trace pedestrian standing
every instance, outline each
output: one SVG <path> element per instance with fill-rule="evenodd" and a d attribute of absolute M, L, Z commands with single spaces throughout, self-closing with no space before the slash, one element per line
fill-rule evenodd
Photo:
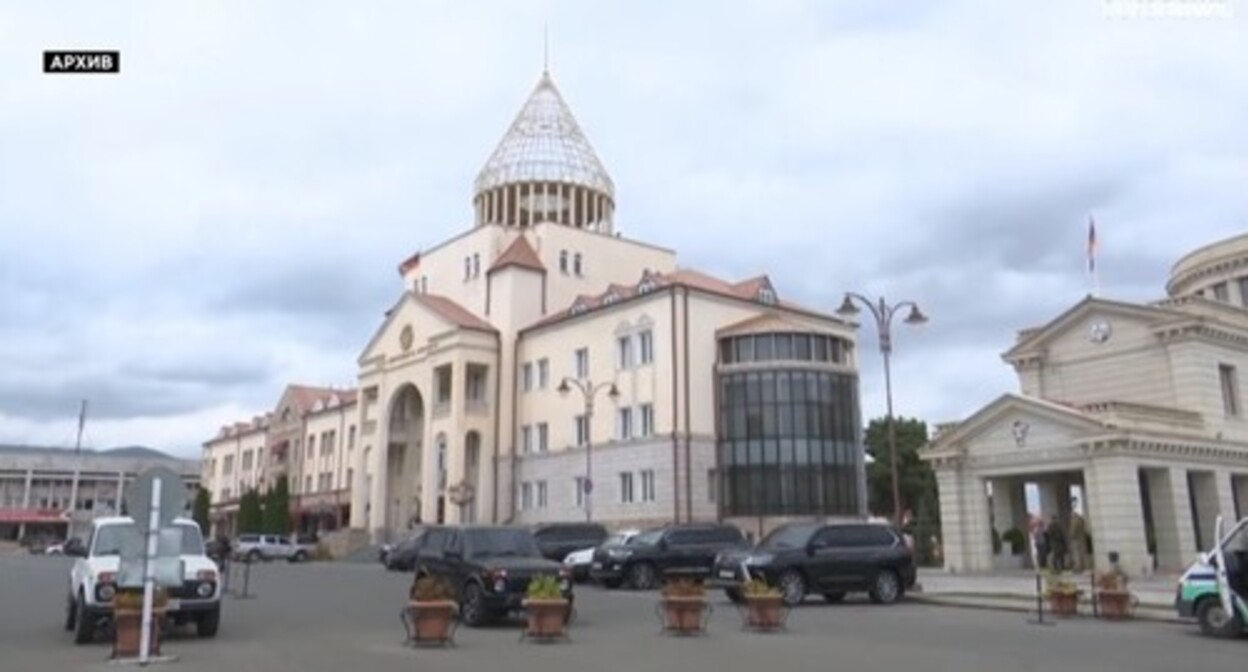
<path fill-rule="evenodd" d="M 1085 520 L 1077 511 L 1073 511 L 1071 515 L 1069 540 L 1070 548 L 1070 561 L 1072 572 L 1083 572 L 1087 567 L 1087 533 Z"/>
<path fill-rule="evenodd" d="M 1051 518 L 1050 523 L 1045 532 L 1047 539 L 1050 556 L 1050 567 L 1055 571 L 1060 572 L 1066 570 L 1066 559 L 1068 548 L 1067 538 L 1065 530 L 1061 524 L 1058 516 L 1054 514 Z"/>

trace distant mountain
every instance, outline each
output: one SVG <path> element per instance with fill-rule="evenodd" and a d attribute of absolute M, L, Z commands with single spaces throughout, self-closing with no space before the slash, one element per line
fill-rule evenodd
<path fill-rule="evenodd" d="M 137 458 L 160 459 L 168 459 L 172 457 L 168 454 L 155 449 L 143 446 L 127 446 L 123 447 L 117 447 L 98 451 L 99 454 L 118 457 Z"/>

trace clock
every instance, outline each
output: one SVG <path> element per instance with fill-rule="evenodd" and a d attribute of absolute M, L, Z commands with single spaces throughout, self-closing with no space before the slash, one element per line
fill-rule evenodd
<path fill-rule="evenodd" d="M 1091 324 L 1089 331 L 1088 337 L 1091 342 L 1097 344 L 1102 344 L 1109 340 L 1112 334 L 1112 326 L 1108 321 L 1102 320 L 1097 320 Z"/>

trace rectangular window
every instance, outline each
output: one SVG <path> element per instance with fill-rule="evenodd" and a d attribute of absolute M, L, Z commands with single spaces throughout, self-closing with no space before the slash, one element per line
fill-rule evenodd
<path fill-rule="evenodd" d="M 719 484 L 717 480 L 715 468 L 707 471 L 707 490 L 708 502 L 714 503 L 717 501 L 717 497 Z"/>
<path fill-rule="evenodd" d="M 346 481 L 343 485 L 343 488 L 348 489 L 354 489 L 353 475 L 354 476 L 353 468 L 348 468 L 346 475 Z"/>
<path fill-rule="evenodd" d="M 634 503 L 633 476 L 632 472 L 623 472 L 619 474 L 620 500 L 621 503 Z"/>
<path fill-rule="evenodd" d="M 652 470 L 645 470 L 641 472 L 641 501 L 646 502 L 651 502 L 655 501 L 655 472 Z"/>
<path fill-rule="evenodd" d="M 521 510 L 530 510 L 533 505 L 533 490 L 531 482 L 525 482 L 521 484 Z"/>
<path fill-rule="evenodd" d="M 547 452 L 549 444 L 549 436 L 548 425 L 545 421 L 537 424 L 537 443 L 536 447 L 537 451 L 542 453 Z"/>
<path fill-rule="evenodd" d="M 308 475 L 305 479 L 305 493 L 314 493 L 313 486 L 313 481 L 312 476 Z"/>
<path fill-rule="evenodd" d="M 617 412 L 616 435 L 619 440 L 628 440 L 632 438 L 633 420 L 631 407 L 619 408 Z"/>
<path fill-rule="evenodd" d="M 543 358 L 538 361 L 537 376 L 538 380 L 537 385 L 539 389 L 547 389 L 549 382 L 549 361 L 547 358 Z"/>
<path fill-rule="evenodd" d="M 1241 305 L 1248 308 L 1248 276 L 1239 278 L 1237 279 L 1240 295 Z"/>
<path fill-rule="evenodd" d="M 638 333 L 638 346 L 639 362 L 642 366 L 653 362 L 653 338 L 651 330 L 646 330 Z"/>
<path fill-rule="evenodd" d="M 532 427 L 529 425 L 523 425 L 521 429 L 522 439 L 522 454 L 528 454 L 532 452 L 533 448 L 533 444 Z"/>
<path fill-rule="evenodd" d="M 469 364 L 466 368 L 466 399 L 471 402 L 484 402 L 486 398 L 487 376 L 488 369 L 486 366 Z"/>
<path fill-rule="evenodd" d="M 247 472 L 252 469 L 252 465 L 253 455 L 252 451 L 248 450 L 243 452 L 242 459 L 242 471 Z"/>
<path fill-rule="evenodd" d="M 527 362 L 523 364 L 522 371 L 522 390 L 526 392 L 533 390 L 533 366 L 531 362 Z"/>
<path fill-rule="evenodd" d="M 584 508 L 585 504 L 585 477 L 574 477 L 574 496 L 575 506 L 578 508 Z"/>
<path fill-rule="evenodd" d="M 448 403 L 451 401 L 452 371 L 450 365 L 445 365 L 436 369 L 437 391 L 437 396 L 436 398 L 438 403 Z"/>
<path fill-rule="evenodd" d="M 536 482 L 536 489 L 537 509 L 545 509 L 547 506 L 547 483 L 544 479 Z"/>
<path fill-rule="evenodd" d="M 575 351 L 574 364 L 575 377 L 581 379 L 585 379 L 589 377 L 589 352 L 587 348 L 581 348 Z"/>
<path fill-rule="evenodd" d="M 617 338 L 617 367 L 620 369 L 630 369 L 633 365 L 633 355 L 632 340 L 631 336 L 622 336 Z"/>
<path fill-rule="evenodd" d="M 640 404 L 639 410 L 640 422 L 640 436 L 645 437 L 649 437 L 653 435 L 655 431 L 654 422 L 654 414 L 653 403 Z"/>
<path fill-rule="evenodd" d="M 1240 411 L 1239 387 L 1236 367 L 1225 364 L 1219 364 L 1219 371 L 1220 381 L 1225 413 L 1229 416 L 1240 416 Z"/>
<path fill-rule="evenodd" d="M 307 443 L 307 457 L 310 458 L 314 457 L 315 453 L 315 449 L 316 439 L 315 435 L 309 435 Z"/>
<path fill-rule="evenodd" d="M 574 432 L 576 441 L 575 445 L 579 447 L 587 445 L 589 438 L 589 429 L 588 418 L 584 415 L 577 415 L 575 418 L 575 428 Z"/>
<path fill-rule="evenodd" d="M 227 476 L 231 475 L 233 471 L 234 457 L 233 455 L 228 455 L 223 458 L 222 473 L 223 476 Z"/>
<path fill-rule="evenodd" d="M 348 429 L 348 445 L 347 447 L 349 451 L 353 449 L 355 445 L 355 441 L 356 429 L 355 425 L 351 425 Z"/>
<path fill-rule="evenodd" d="M 1213 286 L 1213 290 L 1214 298 L 1219 301 L 1225 302 L 1229 300 L 1228 283 L 1222 282 Z"/>

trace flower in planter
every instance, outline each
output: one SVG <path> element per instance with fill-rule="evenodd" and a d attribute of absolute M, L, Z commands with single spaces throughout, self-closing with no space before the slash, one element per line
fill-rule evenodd
<path fill-rule="evenodd" d="M 701 581 L 690 579 L 674 579 L 666 582 L 662 589 L 662 596 L 665 598 L 675 597 L 676 598 L 705 598 L 705 587 Z"/>
<path fill-rule="evenodd" d="M 760 579 L 751 579 L 742 586 L 742 592 L 747 597 L 761 598 L 774 597 L 780 597 L 781 593 L 779 589 L 772 586 Z"/>

